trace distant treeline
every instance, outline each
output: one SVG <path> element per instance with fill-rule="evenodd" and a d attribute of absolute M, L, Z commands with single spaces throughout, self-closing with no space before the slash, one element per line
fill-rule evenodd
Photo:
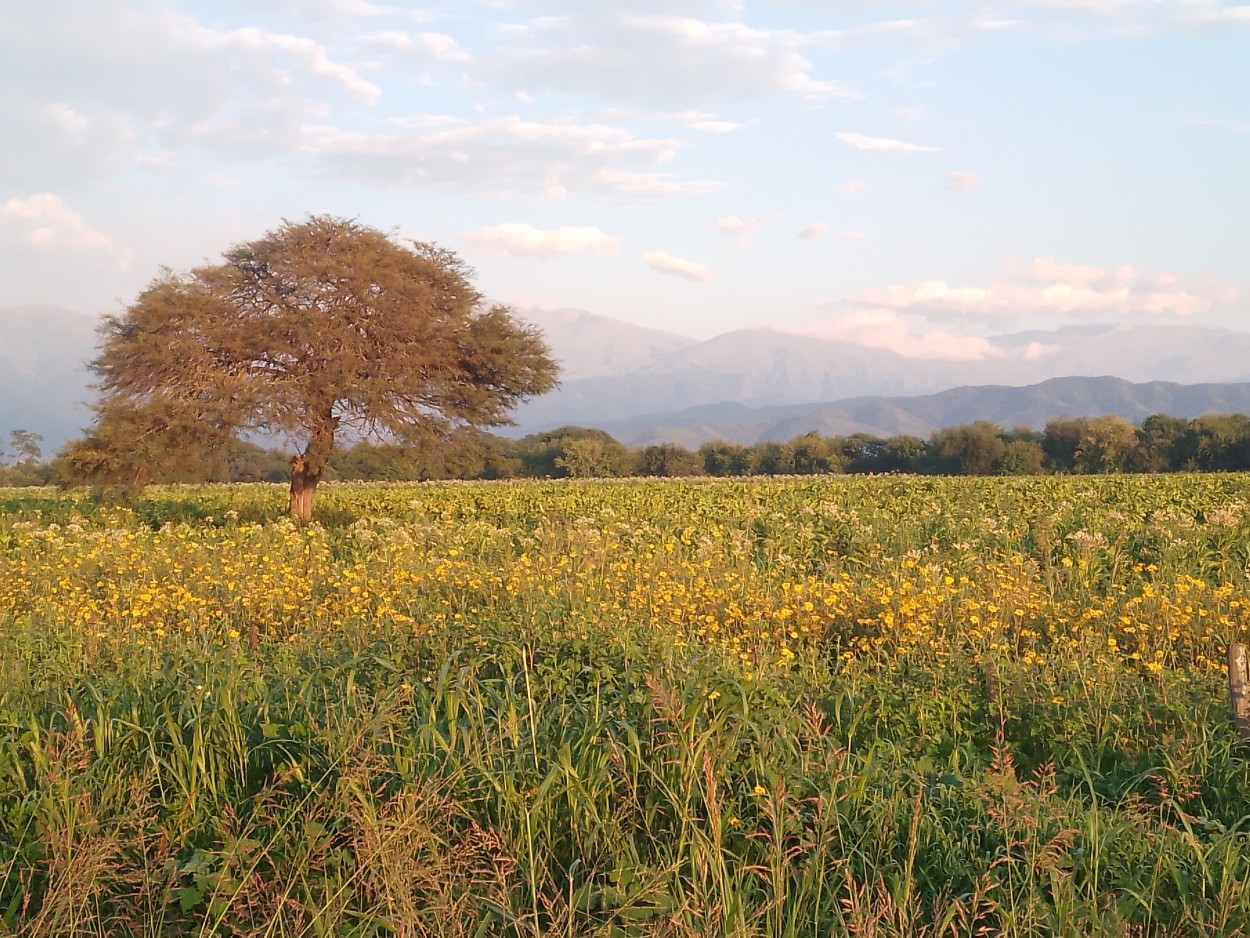
<path fill-rule="evenodd" d="M 785 442 L 764 442 L 749 446 L 720 441 L 709 442 L 694 450 L 668 443 L 629 448 L 601 430 L 570 426 L 513 440 L 477 431 L 464 431 L 448 439 L 399 442 L 359 442 L 331 457 L 326 477 L 339 480 L 396 481 L 467 479 L 711 476 L 726 477 L 792 474 L 897 473 L 960 475 L 1094 474 L 1123 472 L 1250 471 L 1250 415 L 1210 415 L 1192 419 L 1156 414 L 1135 426 L 1116 416 L 1053 419 L 1040 431 L 1021 426 L 1008 430 L 985 420 L 936 431 L 927 440 L 905 434 L 886 438 L 861 433 L 827 437 L 814 431 Z M 188 460 L 184 452 L 151 471 L 150 482 L 286 481 L 289 477 L 289 454 L 238 440 L 229 446 Z M 76 484 L 71 465 L 61 456 L 42 462 L 32 434 L 18 437 L 27 444 L 7 460 L 0 454 L 0 485 Z"/>

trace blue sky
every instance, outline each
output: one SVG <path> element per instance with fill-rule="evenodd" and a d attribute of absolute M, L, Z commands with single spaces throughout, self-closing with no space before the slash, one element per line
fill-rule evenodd
<path fill-rule="evenodd" d="M 573 307 L 699 337 L 761 324 L 797 329 L 927 357 L 975 358 L 988 353 L 985 335 L 1086 322 L 1180 322 L 1250 329 L 1250 5 L 1210 0 L 838 0 L 585 3 L 538 0 L 412 4 L 370 0 L 46 0 L 5 4 L 0 13 L 1 120 L 9 130 L 0 160 L 0 307 L 40 300 L 90 312 L 116 311 L 165 266 L 184 270 L 287 219 L 324 211 L 456 249 L 478 272 L 477 286 L 492 298 L 521 306 Z"/>

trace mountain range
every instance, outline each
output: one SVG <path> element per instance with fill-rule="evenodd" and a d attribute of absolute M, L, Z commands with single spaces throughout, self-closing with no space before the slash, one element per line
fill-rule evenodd
<path fill-rule="evenodd" d="M 749 445 L 768 440 L 785 441 L 814 430 L 828 437 L 864 433 L 875 436 L 913 435 L 923 438 L 940 429 L 986 419 L 1007 429 L 1020 426 L 1041 430 L 1054 417 L 1115 414 L 1135 424 L 1156 412 L 1190 418 L 1213 413 L 1250 413 L 1250 382 L 1184 385 L 1170 382 L 1133 383 L 1113 376 L 1055 378 L 1023 387 L 992 385 L 958 387 L 934 394 L 898 398 L 862 397 L 837 402 L 754 408 L 735 403 L 698 407 L 672 414 L 648 416 L 602 423 L 601 427 L 629 446 L 671 441 L 692 448 L 714 439 Z"/>
<path fill-rule="evenodd" d="M 893 351 L 767 328 L 734 331 L 700 342 L 671 337 L 665 350 L 627 371 L 593 374 L 567 371 L 558 390 L 521 406 L 515 415 L 521 432 L 573 424 L 609 427 L 731 402 L 754 408 L 841 401 L 849 398 L 914 396 L 974 385 L 1026 386 L 1058 377 L 1108 375 L 1133 382 L 1220 383 L 1250 381 L 1250 334 L 1190 326 L 1155 325 L 1115 326 L 1098 324 L 991 337 L 983 358 L 967 361 L 910 358 Z M 636 327 L 582 312 L 580 320 L 564 310 L 554 322 L 550 314 L 523 309 L 522 313 L 560 341 L 550 341 L 559 358 L 582 362 L 591 351 L 577 346 L 568 325 L 596 319 L 597 334 L 628 347 Z M 663 348 L 651 329 L 653 348 Z"/>
<path fill-rule="evenodd" d="M 1250 334 L 1184 325 L 1086 325 L 992 336 L 981 358 L 965 361 L 909 358 L 892 351 L 769 328 L 737 330 L 703 341 L 573 309 L 522 309 L 517 314 L 540 328 L 562 368 L 560 388 L 517 409 L 513 436 L 570 424 L 601 427 L 630 444 L 670 441 L 692 446 L 716 437 L 749 444 L 764 439 L 787 439 L 804 432 L 926 435 L 935 428 L 981 419 L 1039 427 L 1054 416 L 1115 413 L 1133 421 L 1156 411 L 1191 416 L 1210 411 L 1250 411 Z M 94 356 L 96 318 L 45 304 L 0 309 L 0 444 L 15 427 L 43 434 L 47 453 L 90 422 L 87 362 Z"/>

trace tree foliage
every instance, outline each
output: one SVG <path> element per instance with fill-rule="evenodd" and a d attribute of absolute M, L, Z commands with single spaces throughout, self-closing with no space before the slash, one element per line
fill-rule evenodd
<path fill-rule="evenodd" d="M 286 222 L 263 237 L 228 250 L 222 262 L 181 275 L 165 272 L 120 315 L 105 320 L 101 353 L 94 363 L 103 397 L 97 409 L 98 424 L 83 449 L 85 462 L 136 473 L 158 461 L 143 446 L 149 440 L 160 446 L 192 428 L 196 439 L 212 446 L 246 431 L 278 435 L 293 441 L 291 513 L 298 518 L 310 518 L 313 493 L 341 436 L 396 438 L 415 431 L 445 437 L 460 427 L 501 425 L 515 403 L 553 388 L 557 369 L 538 332 L 517 322 L 506 307 L 486 304 L 471 283 L 472 272 L 454 253 L 429 243 L 401 244 L 382 232 L 342 219 L 315 215 L 300 223 Z"/>

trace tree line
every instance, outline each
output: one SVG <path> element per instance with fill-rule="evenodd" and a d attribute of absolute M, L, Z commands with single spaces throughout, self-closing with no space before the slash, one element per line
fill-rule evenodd
<path fill-rule="evenodd" d="M 510 441 L 485 429 L 506 424 L 512 407 L 557 385 L 559 367 L 539 332 L 481 294 L 472 284 L 473 272 L 457 255 L 431 242 L 407 242 L 352 220 L 314 215 L 301 222 L 286 221 L 257 239 L 228 248 L 220 261 L 181 274 L 165 269 L 121 314 L 103 317 L 99 355 L 91 363 L 100 392 L 93 426 L 44 463 L 36 434 L 14 429 L 9 437 L 11 466 L 0 462 L 0 485 L 43 483 L 138 487 L 151 482 L 288 481 L 292 519 L 311 520 L 316 488 L 322 479 L 387 480 L 865 473 L 1011 474 L 1250 469 L 1250 418 L 1236 414 L 1189 419 L 1154 414 L 1135 427 L 1117 416 L 1055 419 L 1039 431 L 978 421 L 920 437 L 826 436 L 816 433 L 748 446 L 712 441 L 693 451 L 670 442 L 631 449 L 602 431 L 571 426 Z M 282 439 L 287 452 L 265 449 L 257 439 Z"/>
<path fill-rule="evenodd" d="M 984 420 L 935 431 L 926 439 L 910 435 L 883 437 L 862 433 L 834 437 L 811 432 L 786 441 L 744 445 L 723 441 L 708 442 L 693 450 L 671 442 L 629 448 L 602 430 L 569 426 L 512 440 L 471 427 L 446 435 L 414 435 L 386 442 L 363 440 L 336 451 L 328 460 L 325 478 L 343 481 L 410 481 L 466 479 L 664 477 L 704 475 L 722 477 L 856 473 L 904 473 L 977 476 L 996 475 L 1250 471 L 1250 416 L 1239 414 L 1209 415 L 1192 419 L 1155 414 L 1134 425 L 1117 416 L 1055 418 L 1039 430 L 1019 426 L 1009 430 Z M 150 482 L 281 482 L 290 479 L 289 455 L 253 442 L 235 440 L 190 459 L 156 459 Z M 0 485 L 76 484 L 84 482 L 73 459 L 74 442 L 50 460 L 41 460 L 38 436 L 19 429 L 10 433 L 7 453 L 0 448 Z"/>

